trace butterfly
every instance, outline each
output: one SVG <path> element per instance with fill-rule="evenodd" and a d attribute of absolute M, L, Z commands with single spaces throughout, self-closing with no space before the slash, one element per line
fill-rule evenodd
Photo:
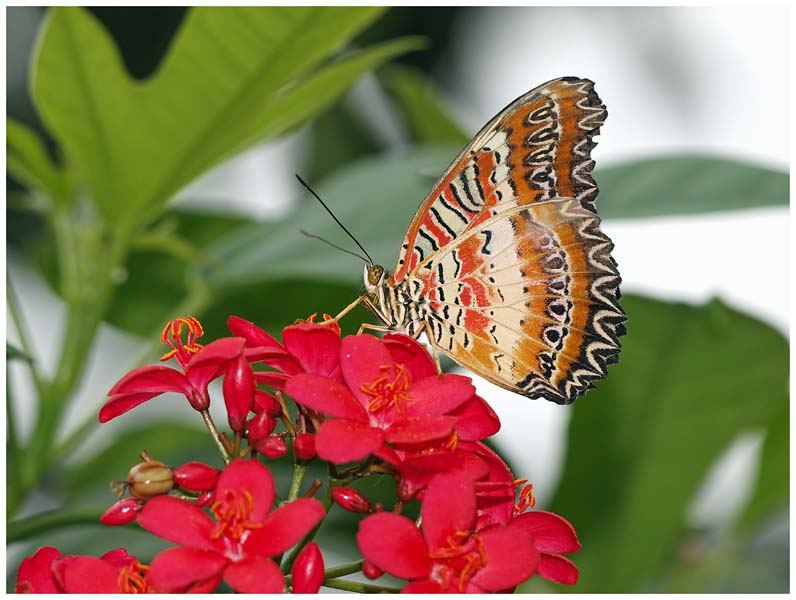
<path fill-rule="evenodd" d="M 591 173 L 595 162 L 589 157 L 607 113 L 590 80 L 565 77 L 547 82 L 518 98 L 485 125 L 453 161 L 420 205 L 403 240 L 396 269 L 391 273 L 378 264 L 366 264 L 364 278 L 366 294 L 358 299 L 391 329 L 417 338 L 425 332 L 432 347 L 494 384 L 529 397 L 542 397 L 560 404 L 571 403 L 606 375 L 607 366 L 617 362 L 627 317 L 620 305 L 620 276 L 611 254 L 613 242 L 601 231 L 594 204 L 598 190 Z"/>

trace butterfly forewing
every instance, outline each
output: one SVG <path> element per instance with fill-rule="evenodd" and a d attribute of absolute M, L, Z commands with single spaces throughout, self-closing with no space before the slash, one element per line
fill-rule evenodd
<path fill-rule="evenodd" d="M 594 164 L 589 155 L 607 113 L 589 80 L 565 78 L 546 83 L 513 102 L 478 133 L 449 167 L 421 205 L 408 230 L 392 284 L 416 288 L 420 280 L 431 342 L 459 363 L 495 383 L 528 396 L 539 396 L 566 404 L 591 387 L 591 382 L 604 376 L 608 364 L 617 361 L 625 316 L 619 304 L 619 276 L 610 253 L 614 245 L 600 230 L 593 203 L 598 191 L 590 173 Z"/>

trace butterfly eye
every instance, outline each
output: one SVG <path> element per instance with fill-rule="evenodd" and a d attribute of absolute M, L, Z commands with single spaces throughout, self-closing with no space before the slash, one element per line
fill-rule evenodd
<path fill-rule="evenodd" d="M 374 286 L 379 284 L 384 273 L 384 268 L 379 265 L 373 265 L 367 268 L 367 273 L 368 283 Z"/>

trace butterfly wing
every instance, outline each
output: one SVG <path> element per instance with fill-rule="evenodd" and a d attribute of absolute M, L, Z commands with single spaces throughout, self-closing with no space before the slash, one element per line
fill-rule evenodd
<path fill-rule="evenodd" d="M 604 375 L 607 365 L 618 360 L 619 338 L 624 332 L 625 315 L 619 304 L 619 275 L 611 255 L 612 243 L 601 231 L 593 203 L 598 190 L 590 174 L 594 164 L 589 155 L 607 113 L 589 80 L 565 78 L 551 81 L 520 97 L 485 126 L 447 169 L 416 213 L 404 241 L 394 281 L 421 280 L 433 342 L 456 361 L 499 385 L 529 396 L 541 396 L 559 403 L 570 403 Z"/>

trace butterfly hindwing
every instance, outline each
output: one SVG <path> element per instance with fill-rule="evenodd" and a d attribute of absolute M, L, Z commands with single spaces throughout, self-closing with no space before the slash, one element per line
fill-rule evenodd
<path fill-rule="evenodd" d="M 568 403 L 591 387 L 592 381 L 604 377 L 607 365 L 617 360 L 625 316 L 619 304 L 619 275 L 610 253 L 614 245 L 600 230 L 593 203 L 598 191 L 591 176 L 593 140 L 605 118 L 605 109 L 588 80 L 565 78 L 546 83 L 516 100 L 482 129 L 446 171 L 419 208 L 405 239 L 394 282 L 422 282 L 432 343 L 461 364 L 493 382 L 527 396 L 541 396 L 559 403 Z"/>

